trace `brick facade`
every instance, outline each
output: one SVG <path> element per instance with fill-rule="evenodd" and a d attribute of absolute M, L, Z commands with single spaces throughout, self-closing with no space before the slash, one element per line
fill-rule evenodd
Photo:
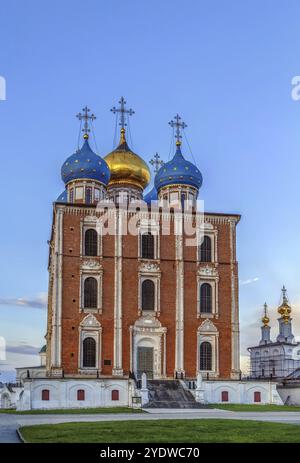
<path fill-rule="evenodd" d="M 115 285 L 116 277 L 116 244 L 117 236 L 106 235 L 101 237 L 101 254 L 96 257 L 87 257 L 83 255 L 83 228 L 86 218 L 97 214 L 94 206 L 62 204 L 54 203 L 53 231 L 50 246 L 50 274 L 47 343 L 47 367 L 48 375 L 55 375 L 57 371 L 63 372 L 65 376 L 85 375 L 80 366 L 80 325 L 89 312 L 81 309 L 82 286 L 81 279 L 82 268 L 84 261 L 95 262 L 101 265 L 102 283 L 100 288 L 102 304 L 102 311 L 92 311 L 92 315 L 101 325 L 101 346 L 99 346 L 100 357 L 97 369 L 99 376 L 112 376 L 116 356 L 114 339 L 115 335 L 116 301 Z M 215 233 L 216 262 L 202 263 L 198 261 L 198 246 L 186 246 L 186 236 L 183 237 L 183 301 L 184 319 L 183 339 L 184 345 L 183 370 L 187 378 L 195 378 L 199 369 L 198 350 L 198 331 L 206 319 L 217 333 L 217 349 L 218 369 L 216 376 L 223 379 L 237 377 L 239 370 L 239 351 L 233 353 L 232 348 L 239 350 L 238 329 L 238 266 L 236 260 L 235 228 L 240 218 L 238 215 L 215 214 L 206 213 L 203 221 L 210 226 L 209 231 Z M 170 213 L 171 234 L 167 236 L 162 235 L 161 222 L 159 240 L 160 257 L 155 262 L 160 271 L 160 313 L 151 315 L 166 329 L 165 340 L 166 350 L 161 344 L 161 364 L 165 360 L 166 376 L 172 378 L 176 369 L 175 359 L 176 355 L 176 308 L 178 264 L 176 260 L 176 242 L 173 217 Z M 122 344 L 121 348 L 123 376 L 128 376 L 133 367 L 132 361 L 133 351 L 131 330 L 142 314 L 138 314 L 139 286 L 139 270 L 142 262 L 148 261 L 138 257 L 139 236 L 124 235 L 121 239 L 122 249 L 120 261 L 122 286 L 121 301 Z M 207 269 L 209 275 L 211 268 L 217 275 L 217 288 L 218 312 L 207 317 L 196 309 L 199 303 L 198 288 L 201 269 Z M 62 247 L 62 254 L 59 258 L 58 239 Z M 62 218 L 60 227 L 57 220 L 60 213 Z"/>

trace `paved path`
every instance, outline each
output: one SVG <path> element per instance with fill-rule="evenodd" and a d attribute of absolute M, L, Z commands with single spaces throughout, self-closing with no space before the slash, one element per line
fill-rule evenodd
<path fill-rule="evenodd" d="M 295 424 L 300 425 L 300 412 L 235 412 L 226 410 L 212 409 L 147 409 L 148 413 L 140 414 L 99 414 L 41 415 L 24 415 L 0 414 L 0 443 L 11 442 L 19 442 L 16 431 L 20 426 L 46 424 L 55 424 L 67 422 L 87 422 L 144 420 L 175 419 L 225 419 L 248 420 L 276 422 Z"/>

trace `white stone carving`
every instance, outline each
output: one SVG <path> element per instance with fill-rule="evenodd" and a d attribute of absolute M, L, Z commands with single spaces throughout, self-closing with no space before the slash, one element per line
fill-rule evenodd
<path fill-rule="evenodd" d="M 97 329 L 101 326 L 99 322 L 94 316 L 95 315 L 89 314 L 84 318 L 80 324 L 81 327 L 97 328 Z"/>
<path fill-rule="evenodd" d="M 199 326 L 198 331 L 202 333 L 217 333 L 218 331 L 216 327 L 212 321 L 208 319 L 205 319 L 202 324 Z"/>
<path fill-rule="evenodd" d="M 217 277 L 218 277 L 218 272 L 216 268 L 208 265 L 204 267 L 199 267 L 198 270 L 198 275 L 200 276 Z"/>
<path fill-rule="evenodd" d="M 159 268 L 158 264 L 151 262 L 144 262 L 140 265 L 139 270 L 141 272 L 149 273 L 148 272 L 154 273 L 158 273 L 160 272 L 160 268 Z"/>
<path fill-rule="evenodd" d="M 90 259 L 91 260 L 87 260 L 83 261 L 82 265 L 82 269 L 85 270 L 102 270 L 102 266 L 98 261 Z"/>

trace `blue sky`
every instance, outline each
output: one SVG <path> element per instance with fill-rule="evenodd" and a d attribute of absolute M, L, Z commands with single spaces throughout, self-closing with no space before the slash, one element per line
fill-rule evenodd
<path fill-rule="evenodd" d="M 3 0 L 0 9 L 0 75 L 6 78 L 7 100 L 0 102 L 1 209 L 0 248 L 1 263 L 0 294 L 0 336 L 7 338 L 8 360 L 0 365 L 4 377 L 17 365 L 37 363 L 36 348 L 42 345 L 46 327 L 45 294 L 47 290 L 47 240 L 50 234 L 52 202 L 63 190 L 60 174 L 60 166 L 77 145 L 78 125 L 75 115 L 87 103 L 98 117 L 95 123 L 97 145 L 102 156 L 112 149 L 115 121 L 109 110 L 123 94 L 136 112 L 131 121 L 133 148 L 148 161 L 157 150 L 164 160 L 168 160 L 170 141 L 169 121 L 178 111 L 188 125 L 186 133 L 204 180 L 200 195 L 208 211 L 241 213 L 243 217 L 238 227 L 238 256 L 240 264 L 240 309 L 243 349 L 259 335 L 259 319 L 262 303 L 269 301 L 274 321 L 282 283 L 287 285 L 300 335 L 300 301 L 299 270 L 300 254 L 299 237 L 300 103 L 291 98 L 291 79 L 300 73 L 299 51 L 300 45 L 299 25 L 300 5 L 297 0 L 253 0 L 249 1 L 223 0 L 158 1 L 118 0 L 56 1 L 51 2 Z M 191 160 L 188 150 L 184 145 L 185 156 Z"/>

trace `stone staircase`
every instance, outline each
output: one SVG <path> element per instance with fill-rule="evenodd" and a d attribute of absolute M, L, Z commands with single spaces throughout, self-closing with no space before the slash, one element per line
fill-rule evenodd
<path fill-rule="evenodd" d="M 208 407 L 195 401 L 193 394 L 189 390 L 185 388 L 179 380 L 147 380 L 147 387 L 149 391 L 149 402 L 144 408 L 182 408 L 192 409 L 208 408 Z"/>

